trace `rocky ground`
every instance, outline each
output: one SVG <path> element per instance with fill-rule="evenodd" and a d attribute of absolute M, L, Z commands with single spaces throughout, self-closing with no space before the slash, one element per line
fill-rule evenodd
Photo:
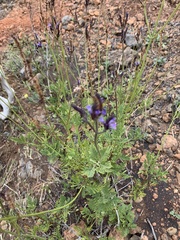
<path fill-rule="evenodd" d="M 158 61 L 158 66 L 146 89 L 143 94 L 143 98 L 147 98 L 152 92 L 152 104 L 148 105 L 143 114 L 135 113 L 132 119 L 134 126 L 140 127 L 147 135 L 145 141 L 137 141 L 131 151 L 133 156 L 138 157 L 134 162 L 136 168 L 140 167 L 146 156 L 147 150 L 159 155 L 159 163 L 169 172 L 166 183 L 160 183 L 155 187 L 146 190 L 146 196 L 142 199 L 133 203 L 138 228 L 134 230 L 129 238 L 133 240 L 140 239 L 154 239 L 153 232 L 150 226 L 152 224 L 154 230 L 159 240 L 175 240 L 180 238 L 180 220 L 174 215 L 170 214 L 173 210 L 175 214 L 180 214 L 179 202 L 180 196 L 180 118 L 178 115 L 171 125 L 175 110 L 179 107 L 180 97 L 180 79 L 179 75 L 180 67 L 180 18 L 178 13 L 165 29 L 159 39 L 152 48 L 144 78 L 152 72 L 154 61 Z M 0 195 L 10 209 L 14 207 L 14 201 L 22 201 L 22 193 L 25 197 L 32 190 L 37 198 L 41 195 L 41 210 L 45 210 L 49 206 L 47 202 L 42 202 L 45 197 L 46 193 L 41 190 L 46 184 L 51 185 L 52 193 L 55 200 L 61 190 L 58 186 L 57 180 L 58 176 L 56 166 L 52 166 L 34 149 L 23 146 L 17 145 L 8 140 L 8 137 L 16 135 L 16 129 L 12 127 L 9 120 L 0 123 Z M 102 8 L 100 0 L 90 1 L 88 12 L 89 19 L 93 19 L 94 23 L 93 30 L 91 33 L 91 58 L 96 60 L 96 40 L 98 34 L 102 38 L 100 41 L 102 52 L 108 44 L 109 50 L 108 55 L 110 66 L 110 71 L 122 64 L 119 59 L 122 54 L 122 44 L 118 41 L 119 23 L 117 17 L 117 8 L 124 9 L 129 13 L 129 37 L 126 41 L 125 63 L 128 67 L 131 62 L 137 59 L 136 56 L 141 54 L 142 50 L 141 45 L 143 39 L 146 35 L 147 30 L 144 19 L 142 6 L 140 1 L 128 1 L 120 3 L 114 0 L 106 0 L 106 8 Z M 40 18 L 38 5 L 37 1 L 31 1 L 31 12 L 29 9 L 28 1 L 4 1 L 0 3 L 0 45 L 1 57 L 6 52 L 7 44 L 12 42 L 11 35 L 13 34 L 22 38 L 26 35 L 31 36 L 32 32 L 32 19 L 33 21 L 33 29 L 41 34 Z M 59 12 L 61 2 L 57 0 L 56 14 L 57 18 L 62 20 L 63 24 L 62 29 L 65 38 L 72 41 L 75 48 L 80 63 L 83 62 L 83 53 L 80 42 L 83 42 L 84 20 L 85 22 L 84 4 L 80 1 L 74 1 L 72 0 L 62 6 L 63 11 Z M 23 98 L 27 91 L 21 82 L 17 83 L 17 79 L 10 78 L 9 82 L 15 90 L 17 97 L 23 102 L 26 109 L 29 109 L 29 103 Z M 152 27 L 157 16 L 161 1 L 148 0 L 147 3 L 148 16 Z M 41 105 L 36 105 L 31 107 L 29 114 L 39 121 L 45 121 L 45 114 Z M 159 26 L 160 27 L 174 9 L 177 3 L 174 1 L 165 1 L 164 11 Z M 96 64 L 94 61 L 92 79 L 96 78 L 97 73 L 96 68 Z M 82 66 L 79 78 L 82 81 L 84 74 L 84 70 Z M 77 16 L 77 22 L 72 22 L 75 12 Z M 103 29 L 108 29 L 108 38 L 104 33 Z M 108 15 L 110 22 L 102 17 Z M 141 31 L 140 38 L 136 38 L 140 29 Z M 121 239 L 113 232 L 115 239 Z"/>

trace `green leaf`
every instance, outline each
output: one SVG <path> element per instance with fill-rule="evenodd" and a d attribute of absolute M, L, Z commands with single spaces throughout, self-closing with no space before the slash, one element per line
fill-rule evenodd
<path fill-rule="evenodd" d="M 83 175 L 87 176 L 88 178 L 92 178 L 94 176 L 95 172 L 95 168 L 93 167 L 92 169 L 88 169 L 83 171 Z"/>

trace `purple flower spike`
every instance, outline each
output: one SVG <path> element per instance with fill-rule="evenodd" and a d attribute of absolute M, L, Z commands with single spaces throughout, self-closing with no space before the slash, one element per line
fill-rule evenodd
<path fill-rule="evenodd" d="M 115 130 L 117 125 L 116 120 L 117 119 L 113 116 L 112 116 L 108 118 L 104 124 L 104 126 L 105 130 L 112 129 L 114 129 Z"/>
<path fill-rule="evenodd" d="M 100 116 L 98 120 L 100 123 L 105 124 L 106 121 L 105 121 L 103 116 Z"/>
<path fill-rule="evenodd" d="M 97 93 L 93 96 L 93 105 L 90 105 L 86 106 L 86 108 L 90 114 L 92 119 L 94 120 L 98 118 L 102 115 L 104 116 L 106 115 L 106 111 L 103 107 L 103 103 L 104 99 Z"/>
<path fill-rule="evenodd" d="M 42 46 L 42 42 L 40 41 L 36 43 L 36 47 L 39 48 L 43 47 Z"/>
<path fill-rule="evenodd" d="M 87 105 L 86 108 L 91 115 L 92 113 L 92 105 Z"/>
<path fill-rule="evenodd" d="M 104 109 L 103 108 L 101 114 L 104 116 L 106 116 L 106 110 Z"/>

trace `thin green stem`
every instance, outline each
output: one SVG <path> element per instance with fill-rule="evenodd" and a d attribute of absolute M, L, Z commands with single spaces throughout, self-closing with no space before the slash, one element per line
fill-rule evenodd
<path fill-rule="evenodd" d="M 76 196 L 68 203 L 63 206 L 60 206 L 56 208 L 48 210 L 42 211 L 40 212 L 27 214 L 23 215 L 13 216 L 5 217 L 1 218 L 1 221 L 4 220 L 22 219 L 23 218 L 32 217 L 39 216 L 43 214 L 48 214 L 52 213 L 53 214 L 62 209 L 66 208 L 72 204 L 78 197 L 80 194 L 83 188 L 84 187 L 81 187 Z"/>
<path fill-rule="evenodd" d="M 97 140 L 98 142 L 98 122 L 99 121 L 95 120 L 95 130 L 94 143 L 97 151 L 100 156 L 100 151 L 99 150 Z"/>

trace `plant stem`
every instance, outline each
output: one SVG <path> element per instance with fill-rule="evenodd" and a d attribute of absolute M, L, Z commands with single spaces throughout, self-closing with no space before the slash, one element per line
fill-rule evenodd
<path fill-rule="evenodd" d="M 97 151 L 100 157 L 100 153 L 97 142 L 98 128 L 98 123 L 96 119 L 95 122 L 95 130 L 94 143 Z"/>

